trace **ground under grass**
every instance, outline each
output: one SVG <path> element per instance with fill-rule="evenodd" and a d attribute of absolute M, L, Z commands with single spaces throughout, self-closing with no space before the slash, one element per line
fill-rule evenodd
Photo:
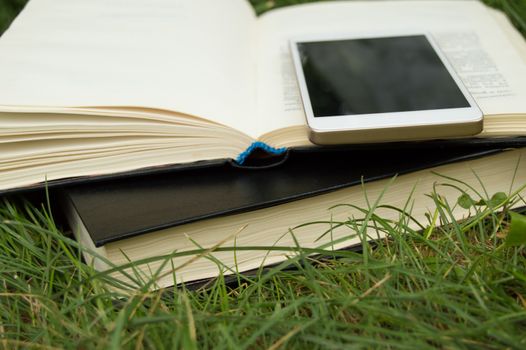
<path fill-rule="evenodd" d="M 221 276 L 202 288 L 190 289 L 184 287 L 151 292 L 144 286 L 133 291 L 113 288 L 118 284 L 110 276 L 96 272 L 82 261 L 80 248 L 64 228 L 57 228 L 46 202 L 41 205 L 18 199 L 0 201 L 0 349 L 43 349 L 66 348 L 84 349 L 201 348 L 327 349 L 352 348 L 451 348 L 526 349 L 526 252 L 524 246 L 510 241 L 510 237 L 520 229 L 521 217 L 511 226 L 509 203 L 525 204 L 519 196 L 506 197 L 499 194 L 494 201 L 486 200 L 476 204 L 464 197 L 460 204 L 471 207 L 473 219 L 457 223 L 450 214 L 451 207 L 459 203 L 445 203 L 436 195 L 436 207 L 429 211 L 438 214 L 430 220 L 441 226 L 422 223 L 422 230 L 414 231 L 407 226 L 408 215 L 401 215 L 398 222 L 389 222 L 372 215 L 367 225 L 388 234 L 389 238 L 372 244 L 363 239 L 360 251 L 324 251 L 321 256 L 310 256 L 300 250 L 297 255 L 277 266 L 248 275 L 239 275 L 226 279 Z M 517 24 L 524 24 L 524 0 L 497 2 L 513 16 Z M 251 1 L 258 11 L 298 1 Z M 351 219 L 347 224 L 350 235 L 359 226 Z"/>

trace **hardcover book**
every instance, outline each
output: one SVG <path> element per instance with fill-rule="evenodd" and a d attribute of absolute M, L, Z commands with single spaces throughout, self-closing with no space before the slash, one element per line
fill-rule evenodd
<path fill-rule="evenodd" d="M 455 220 L 467 219 L 474 209 L 467 209 L 458 204 L 459 199 L 467 194 L 475 201 L 487 201 L 501 191 L 500 198 L 526 198 L 526 148 L 510 150 L 503 145 L 449 148 L 409 148 L 405 150 L 366 149 L 354 152 L 346 150 L 313 153 L 299 150 L 291 151 L 287 160 L 280 165 L 254 169 L 234 167 L 228 164 L 218 167 L 143 175 L 71 186 L 64 189 L 66 216 L 78 241 L 91 251 L 84 251 L 85 259 L 100 271 L 128 264 L 130 268 L 121 268 L 114 274 L 125 283 L 131 283 L 130 275 L 145 281 L 154 281 L 152 289 L 251 270 L 282 261 L 297 253 L 294 248 L 340 249 L 360 245 L 361 239 L 374 240 L 384 238 L 385 232 L 380 224 L 372 224 L 371 215 L 379 215 L 384 223 L 400 229 L 420 230 L 447 224 Z M 525 206 L 524 200 L 513 203 L 501 200 L 493 206 Z"/>

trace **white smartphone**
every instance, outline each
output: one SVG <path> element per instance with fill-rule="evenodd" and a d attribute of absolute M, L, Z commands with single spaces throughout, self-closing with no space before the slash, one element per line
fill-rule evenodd
<path fill-rule="evenodd" d="M 469 136 L 481 133 L 483 125 L 483 115 L 470 94 L 429 34 L 423 33 L 412 33 L 399 35 L 376 34 L 355 36 L 323 36 L 296 38 L 291 41 L 291 50 L 310 135 L 311 142 L 322 145 L 335 144 L 383 142 L 432 139 Z"/>

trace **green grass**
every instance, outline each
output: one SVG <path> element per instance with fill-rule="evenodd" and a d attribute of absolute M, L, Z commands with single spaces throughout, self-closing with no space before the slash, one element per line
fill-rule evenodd
<path fill-rule="evenodd" d="M 387 233 L 390 238 L 377 242 L 373 248 L 365 239 L 362 244 L 363 252 L 322 250 L 319 257 L 306 256 L 309 251 L 299 249 L 298 255 L 279 265 L 251 275 L 237 275 L 227 279 L 220 276 L 203 288 L 189 290 L 185 287 L 148 292 L 148 281 L 139 282 L 135 289 L 126 288 L 107 274 L 97 272 L 81 261 L 81 247 L 57 226 L 47 205 L 35 206 L 21 199 L 5 200 L 0 204 L 0 349 L 38 349 L 71 348 L 75 349 L 210 348 L 268 349 L 411 348 L 526 349 L 526 251 L 524 245 L 510 246 L 505 243 L 520 225 L 510 226 L 509 202 L 524 204 L 524 198 L 495 196 L 496 200 L 477 206 L 464 196 L 460 204 L 472 207 L 473 219 L 457 223 L 450 214 L 452 203 L 445 203 L 435 194 L 438 228 L 422 222 L 423 231 L 414 231 L 407 226 L 408 217 L 402 214 L 398 222 L 387 222 L 373 214 L 367 225 Z M 251 1 L 260 12 L 275 5 L 270 1 Z M 351 235 L 362 223 L 350 220 L 346 224 Z M 508 1 L 508 5 L 518 6 L 524 9 L 524 2 Z M 277 5 L 293 2 L 276 1 Z M 10 12 L 0 7 L 0 13 Z"/>
<path fill-rule="evenodd" d="M 521 205 L 526 204 L 521 197 L 497 195 L 485 204 L 470 206 L 474 217 L 458 224 L 451 215 L 451 203 L 444 202 L 440 196 L 431 194 L 435 200 L 440 227 L 432 229 L 423 222 L 424 231 L 414 231 L 407 226 L 410 216 L 402 214 L 397 222 L 388 222 L 372 214 L 367 222 L 351 220 L 345 223 L 351 233 L 359 232 L 362 224 L 387 233 L 390 238 L 376 242 L 375 247 L 363 239 L 362 252 L 321 250 L 318 257 L 307 256 L 313 251 L 297 249 L 298 255 L 279 265 L 250 275 L 234 275 L 228 282 L 221 276 L 204 287 L 189 290 L 185 287 L 148 292 L 151 281 L 138 281 L 135 288 L 127 288 L 106 273 L 99 273 L 81 261 L 81 247 L 56 228 L 47 207 L 37 208 L 25 202 L 4 202 L 0 210 L 0 348 L 51 348 L 55 346 L 80 349 L 205 348 L 245 349 L 310 348 L 457 348 L 526 348 L 526 252 L 524 245 L 506 246 L 506 237 L 518 228 L 510 228 L 508 206 L 516 200 Z M 471 205 L 474 201 L 463 198 L 462 205 Z"/>
<path fill-rule="evenodd" d="M 24 6 L 27 0 L 1 0 L 0 5 L 0 34 L 4 32 L 7 28 L 11 22 L 16 16 L 18 13 Z"/>

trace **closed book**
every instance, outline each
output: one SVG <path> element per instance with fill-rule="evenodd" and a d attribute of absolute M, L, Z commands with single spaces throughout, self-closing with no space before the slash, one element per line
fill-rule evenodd
<path fill-rule="evenodd" d="M 518 144 L 501 142 L 449 147 L 409 147 L 405 149 L 366 148 L 359 150 L 333 149 L 315 153 L 300 149 L 291 150 L 283 161 L 262 167 L 241 167 L 234 163 L 225 163 L 218 167 L 173 171 L 68 186 L 64 188 L 66 214 L 76 238 L 86 247 L 105 259 L 98 258 L 89 252 L 85 252 L 86 259 L 101 271 L 110 267 L 130 263 L 134 265 L 132 270 L 148 280 L 158 271 L 160 276 L 155 285 L 160 287 L 249 270 L 284 260 L 294 252 L 285 250 L 275 251 L 269 247 L 319 247 L 329 244 L 331 249 L 340 249 L 359 244 L 360 240 L 355 229 L 367 224 L 368 213 L 373 212 L 395 223 L 404 215 L 411 218 L 409 225 L 415 229 L 427 224 L 435 215 L 435 192 L 451 205 L 455 219 L 467 218 L 470 212 L 455 203 L 465 192 L 474 198 L 490 196 L 500 191 L 510 195 L 516 190 L 523 194 L 526 181 L 525 148 L 515 148 Z M 380 228 L 366 227 L 364 231 L 369 240 L 382 238 L 384 234 Z M 195 251 L 203 248 L 211 251 L 201 256 Z"/>

